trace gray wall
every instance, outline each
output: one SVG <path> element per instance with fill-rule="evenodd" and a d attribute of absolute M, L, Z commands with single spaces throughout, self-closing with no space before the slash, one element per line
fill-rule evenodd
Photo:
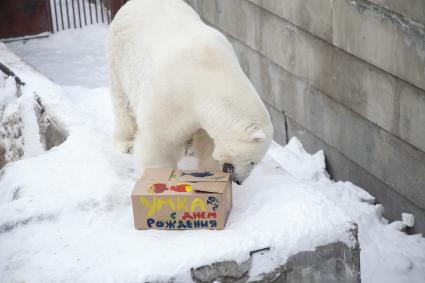
<path fill-rule="evenodd" d="M 413 213 L 416 218 L 416 226 L 408 232 L 425 232 L 425 12 L 425 0 L 400 1 L 396 0 L 228 0 L 187 0 L 207 23 L 221 30 L 231 41 L 240 59 L 242 66 L 266 104 L 273 120 L 276 141 L 284 145 L 290 137 L 297 136 L 311 153 L 324 148 L 327 160 L 327 169 L 335 180 L 349 180 L 366 189 L 377 198 L 377 202 L 384 204 L 386 216 L 393 220 L 401 219 L 401 212 Z"/>

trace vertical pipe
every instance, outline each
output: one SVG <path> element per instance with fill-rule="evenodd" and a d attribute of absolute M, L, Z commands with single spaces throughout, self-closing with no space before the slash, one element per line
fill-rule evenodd
<path fill-rule="evenodd" d="M 103 24 L 104 22 L 104 15 L 103 17 L 104 3 L 103 5 L 104 0 L 98 0 L 100 1 L 99 3 L 101 15 L 101 20 Z"/>
<path fill-rule="evenodd" d="M 112 23 L 111 22 L 111 0 L 106 0 L 108 6 L 107 8 L 108 24 Z"/>
<path fill-rule="evenodd" d="M 82 28 L 81 14 L 80 7 L 80 3 L 79 1 L 81 0 L 77 0 L 77 7 L 79 22 L 80 28 Z"/>
<path fill-rule="evenodd" d="M 83 13 L 84 17 L 85 25 L 87 25 L 87 20 L 85 6 L 85 0 L 82 0 Z"/>
<path fill-rule="evenodd" d="M 93 20 L 92 16 L 91 5 L 90 0 L 87 0 L 89 8 L 90 18 L 90 23 L 93 24 Z"/>
<path fill-rule="evenodd" d="M 62 6 L 62 2 L 63 1 L 59 0 L 59 5 L 61 18 L 62 30 L 66 29 L 65 28 L 64 26 L 63 15 Z"/>
<path fill-rule="evenodd" d="M 96 19 L 96 23 L 99 23 L 98 14 L 98 9 L 97 0 L 94 0 L 95 4 L 95 9 Z"/>
<path fill-rule="evenodd" d="M 66 12 L 67 17 L 68 29 L 69 29 L 71 28 L 69 15 L 68 0 L 65 0 Z"/>
<path fill-rule="evenodd" d="M 53 0 L 54 6 L 55 21 L 56 23 L 56 31 L 57 31 L 59 30 L 58 17 L 57 11 L 56 0 Z"/>
<path fill-rule="evenodd" d="M 73 21 L 74 25 L 74 29 L 78 28 L 77 27 L 76 22 L 76 14 L 74 4 L 74 0 L 71 0 L 72 6 Z"/>
<path fill-rule="evenodd" d="M 50 23 L 50 28 L 52 33 L 54 33 L 53 24 L 52 11 L 51 2 L 50 0 L 46 0 L 48 5 L 47 4 L 48 8 L 48 12 Z"/>

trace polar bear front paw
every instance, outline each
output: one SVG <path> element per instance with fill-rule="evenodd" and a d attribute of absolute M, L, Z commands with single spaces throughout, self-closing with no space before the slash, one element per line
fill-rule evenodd
<path fill-rule="evenodd" d="M 116 141 L 115 143 L 116 147 L 120 152 L 125 153 L 133 153 L 133 141 Z"/>

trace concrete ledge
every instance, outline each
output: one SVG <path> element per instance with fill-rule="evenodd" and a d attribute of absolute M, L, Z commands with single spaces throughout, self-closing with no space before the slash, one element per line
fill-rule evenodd
<path fill-rule="evenodd" d="M 315 251 L 306 251 L 290 256 L 286 262 L 272 271 L 261 275 L 261 279 L 250 279 L 249 276 L 250 269 L 256 264 L 256 257 L 267 257 L 267 252 L 258 255 L 254 254 L 246 261 L 239 264 L 234 261 L 225 261 L 195 268 L 191 271 L 193 280 L 198 283 L 229 282 L 282 282 L 289 283 L 312 282 L 322 283 L 343 282 L 361 282 L 360 273 L 360 250 L 359 246 L 352 248 L 341 242 L 338 242 L 317 247 Z"/>

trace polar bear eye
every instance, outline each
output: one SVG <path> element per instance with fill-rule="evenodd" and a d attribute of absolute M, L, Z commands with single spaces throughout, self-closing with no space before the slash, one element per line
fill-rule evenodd
<path fill-rule="evenodd" d="M 250 162 L 251 165 L 255 165 L 255 162 L 251 161 L 253 162 Z"/>

